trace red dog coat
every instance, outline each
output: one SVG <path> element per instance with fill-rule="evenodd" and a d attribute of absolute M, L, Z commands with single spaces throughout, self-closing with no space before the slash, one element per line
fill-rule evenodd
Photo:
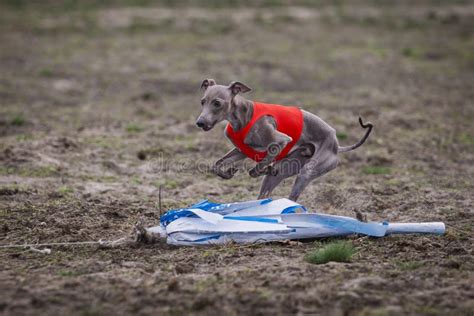
<path fill-rule="evenodd" d="M 291 107 L 279 105 L 259 103 L 254 102 L 253 115 L 248 124 L 238 131 L 234 131 L 229 122 L 226 128 L 226 134 L 228 137 L 237 148 L 248 157 L 258 162 L 262 160 L 267 155 L 267 151 L 261 152 L 257 151 L 248 146 L 244 141 L 248 133 L 255 123 L 263 116 L 271 116 L 275 120 L 277 130 L 291 137 L 292 141 L 286 145 L 276 158 L 276 161 L 283 159 L 297 142 L 301 135 L 303 127 L 303 116 L 301 110 L 296 107 Z"/>

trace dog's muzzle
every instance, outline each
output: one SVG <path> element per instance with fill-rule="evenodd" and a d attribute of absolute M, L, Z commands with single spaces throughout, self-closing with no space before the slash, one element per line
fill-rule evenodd
<path fill-rule="evenodd" d="M 201 127 L 204 131 L 208 131 L 210 130 L 214 127 L 215 123 L 214 121 L 212 124 L 207 124 L 202 121 L 198 120 L 196 123 L 196 124 L 200 129 Z"/>

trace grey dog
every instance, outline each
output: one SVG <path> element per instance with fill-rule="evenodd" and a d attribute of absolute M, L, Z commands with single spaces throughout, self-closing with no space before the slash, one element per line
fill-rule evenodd
<path fill-rule="evenodd" d="M 313 180 L 336 168 L 339 162 L 338 153 L 350 151 L 362 145 L 368 137 L 373 127 L 371 123 L 364 124 L 359 116 L 359 124 L 368 130 L 360 141 L 350 146 L 340 147 L 336 135 L 336 130 L 314 114 L 301 110 L 303 117 L 303 125 L 301 136 L 286 157 L 278 161 L 274 161 L 284 147 L 292 141 L 291 137 L 279 131 L 276 123 L 272 116 L 264 116 L 257 120 L 245 137 L 244 143 L 257 151 L 266 151 L 266 156 L 248 171 L 251 177 L 264 176 L 258 199 L 269 197 L 278 184 L 286 178 L 297 175 L 296 179 L 290 194 L 289 199 L 296 201 L 308 184 Z M 244 98 L 240 94 L 252 91 L 249 87 L 243 83 L 234 81 L 229 86 L 219 85 L 212 79 L 205 79 L 200 88 L 204 90 L 204 95 L 201 100 L 202 111 L 195 124 L 205 131 L 209 131 L 219 122 L 226 120 L 236 132 L 244 127 L 252 119 L 254 102 Z M 237 170 L 234 166 L 235 163 L 248 157 L 237 148 L 234 148 L 215 163 L 211 170 L 216 174 L 225 179 L 231 179 Z"/>

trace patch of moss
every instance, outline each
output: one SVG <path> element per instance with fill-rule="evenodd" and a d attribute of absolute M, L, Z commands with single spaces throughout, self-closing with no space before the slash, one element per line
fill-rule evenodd
<path fill-rule="evenodd" d="M 386 181 L 385 180 L 385 184 L 389 186 L 395 186 L 403 184 L 401 183 L 403 182 L 399 179 L 395 178 L 391 179 L 390 179 Z"/>
<path fill-rule="evenodd" d="M 266 288 L 257 288 L 255 291 L 259 298 L 260 299 L 267 300 L 271 299 L 274 295 L 274 293 Z"/>
<path fill-rule="evenodd" d="M 417 58 L 421 56 L 421 52 L 417 49 L 412 47 L 404 47 L 401 52 L 403 56 L 411 58 Z"/>
<path fill-rule="evenodd" d="M 393 315 L 393 313 L 385 307 L 374 308 L 370 307 L 366 307 L 357 315 L 364 316 L 386 316 Z"/>
<path fill-rule="evenodd" d="M 442 311 L 435 307 L 429 306 L 417 306 L 413 309 L 415 309 L 416 314 L 431 315 L 441 315 L 443 314 Z"/>
<path fill-rule="evenodd" d="M 79 275 L 81 274 L 76 271 L 68 270 L 62 270 L 58 271 L 58 273 L 59 276 L 68 277 L 74 277 Z"/>
<path fill-rule="evenodd" d="M 460 142 L 461 143 L 467 145 L 474 145 L 474 137 L 471 135 L 467 133 L 462 133 L 458 138 Z"/>
<path fill-rule="evenodd" d="M 400 270 L 405 271 L 412 271 L 417 269 L 424 265 L 422 264 L 424 263 L 417 261 L 396 261 L 395 264 Z"/>
<path fill-rule="evenodd" d="M 42 68 L 44 69 L 41 69 L 38 73 L 39 76 L 49 78 L 54 76 L 54 74 L 52 70 L 47 68 Z"/>
<path fill-rule="evenodd" d="M 36 177 L 40 178 L 57 176 L 59 172 L 57 168 L 52 166 L 44 166 L 42 167 L 16 167 L 18 168 L 10 167 L 0 167 L 0 174 L 5 175 L 16 175 L 24 177 Z"/>
<path fill-rule="evenodd" d="M 96 307 L 89 307 L 85 309 L 80 311 L 80 315 L 83 316 L 94 316 L 103 315 L 103 313 L 99 308 L 95 306 Z"/>
<path fill-rule="evenodd" d="M 346 133 L 342 132 L 337 132 L 336 135 L 339 141 L 345 140 L 349 137 L 348 136 Z"/>
<path fill-rule="evenodd" d="M 133 184 L 139 185 L 143 183 L 143 181 L 139 178 L 141 177 L 135 176 L 133 178 L 132 176 L 131 182 L 132 180 Z"/>
<path fill-rule="evenodd" d="M 375 175 L 386 174 L 390 174 L 391 172 L 391 171 L 390 167 L 380 166 L 364 166 L 362 170 L 363 173 L 366 174 Z"/>
<path fill-rule="evenodd" d="M 24 193 L 26 193 L 31 190 L 31 188 L 25 185 L 21 184 L 22 185 L 14 184 L 7 184 L 9 185 L 4 185 L 0 186 L 0 196 L 3 195 L 3 196 L 8 195 L 14 195 Z"/>
<path fill-rule="evenodd" d="M 22 142 L 31 140 L 34 138 L 30 135 L 20 134 L 21 135 L 17 135 L 15 139 L 17 140 L 15 141 Z"/>
<path fill-rule="evenodd" d="M 199 280 L 195 283 L 195 288 L 196 292 L 201 292 L 208 288 L 212 287 L 216 284 L 217 280 L 217 278 L 213 276 L 207 278 Z"/>
<path fill-rule="evenodd" d="M 134 123 L 128 123 L 126 127 L 126 131 L 129 133 L 138 133 L 143 131 L 144 129 L 141 125 Z"/>
<path fill-rule="evenodd" d="M 73 189 L 69 187 L 65 186 L 63 186 L 59 188 L 58 187 L 57 191 L 59 194 L 64 195 L 69 195 L 67 194 L 73 193 Z"/>
<path fill-rule="evenodd" d="M 315 264 L 323 264 L 329 262 L 348 262 L 352 259 L 350 258 L 357 252 L 351 242 L 345 241 L 336 241 L 328 244 L 321 249 L 317 249 L 309 253 L 305 257 L 305 261 Z"/>
<path fill-rule="evenodd" d="M 14 126 L 23 126 L 26 122 L 25 118 L 20 114 L 19 114 L 17 115 L 16 115 L 11 119 L 10 124 Z"/>
<path fill-rule="evenodd" d="M 456 241 L 464 241 L 468 239 L 469 237 L 470 236 L 466 233 L 462 231 L 456 231 L 452 229 L 448 229 L 446 232 L 446 234 L 444 235 L 447 240 Z"/>
<path fill-rule="evenodd" d="M 88 144 L 86 143 L 92 144 L 105 149 L 119 149 L 123 147 L 123 143 L 122 139 L 118 137 L 102 136 L 95 136 L 91 137 L 88 137 L 81 140 L 83 143 Z"/>

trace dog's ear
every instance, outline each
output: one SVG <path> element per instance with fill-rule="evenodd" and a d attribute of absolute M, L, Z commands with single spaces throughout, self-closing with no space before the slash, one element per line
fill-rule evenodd
<path fill-rule="evenodd" d="M 216 84 L 216 83 L 214 79 L 207 79 L 203 80 L 203 81 L 201 85 L 201 89 L 207 90 L 206 89 L 210 86 L 212 86 Z"/>
<path fill-rule="evenodd" d="M 232 95 L 236 95 L 239 93 L 245 93 L 251 91 L 251 88 L 240 82 L 236 81 L 235 81 L 231 83 L 228 88 L 231 90 Z"/>

